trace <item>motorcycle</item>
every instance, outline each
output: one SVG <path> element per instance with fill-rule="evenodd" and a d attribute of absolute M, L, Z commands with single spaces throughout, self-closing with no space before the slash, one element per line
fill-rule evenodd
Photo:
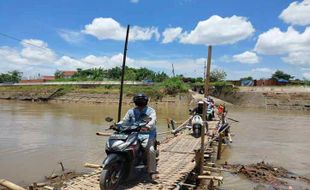
<path fill-rule="evenodd" d="M 208 121 L 212 121 L 214 117 L 214 109 L 215 108 L 211 107 L 209 109 L 208 107 L 207 114 L 207 119 Z"/>
<path fill-rule="evenodd" d="M 100 190 L 113 190 L 117 189 L 121 181 L 128 178 L 132 170 L 137 169 L 141 169 L 146 168 L 146 157 L 143 156 L 144 152 L 138 138 L 141 128 L 145 127 L 148 122 L 144 122 L 136 123 L 132 126 L 120 126 L 116 127 L 116 124 L 112 125 L 110 128 L 116 131 L 111 135 L 106 143 L 106 150 L 107 156 L 103 162 L 102 167 L 103 169 L 100 176 Z M 106 121 L 110 122 L 114 119 L 110 118 L 106 118 Z"/>
<path fill-rule="evenodd" d="M 191 122 L 192 126 L 192 131 L 193 135 L 195 138 L 199 138 L 201 135 L 201 133 L 203 125 L 203 121 L 201 116 L 197 114 L 195 115 L 194 115 Z"/>

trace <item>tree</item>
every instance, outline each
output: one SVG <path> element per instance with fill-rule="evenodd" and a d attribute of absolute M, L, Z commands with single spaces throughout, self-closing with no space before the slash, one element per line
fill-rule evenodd
<path fill-rule="evenodd" d="M 22 76 L 22 72 L 20 72 L 16 70 L 12 71 L 11 71 L 7 73 L 4 73 L 0 74 L 0 83 L 10 82 L 17 83 L 21 80 Z"/>
<path fill-rule="evenodd" d="M 288 80 L 292 79 L 295 77 L 293 76 L 288 74 L 283 72 L 284 71 L 277 70 L 276 72 L 272 74 L 271 78 L 277 80 L 281 79 Z"/>
<path fill-rule="evenodd" d="M 59 79 L 64 77 L 64 75 L 63 71 L 57 70 L 56 70 L 55 74 L 54 72 L 55 79 Z"/>
<path fill-rule="evenodd" d="M 225 71 L 223 70 L 217 69 L 213 69 L 215 70 L 211 71 L 210 76 L 210 82 L 216 82 L 225 80 L 225 79 L 227 75 Z"/>
<path fill-rule="evenodd" d="M 159 72 L 155 74 L 155 78 L 151 80 L 153 80 L 155 82 L 162 82 L 167 79 L 169 78 L 167 74 L 163 72 Z"/>
<path fill-rule="evenodd" d="M 250 76 L 246 77 L 240 78 L 240 81 L 245 80 L 253 80 L 253 77 Z"/>

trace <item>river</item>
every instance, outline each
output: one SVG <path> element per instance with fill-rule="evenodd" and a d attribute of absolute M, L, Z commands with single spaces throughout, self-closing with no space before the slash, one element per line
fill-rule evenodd
<path fill-rule="evenodd" d="M 86 171 L 82 166 L 84 162 L 100 163 L 104 157 L 105 137 L 98 137 L 94 133 L 104 130 L 108 125 L 103 119 L 107 116 L 115 117 L 117 113 L 117 105 L 96 104 L 52 103 L 40 103 L 5 101 L 0 101 L 0 178 L 5 178 L 18 184 L 25 185 L 36 181 L 40 181 L 54 172 L 59 172 L 61 168 L 58 162 L 63 162 L 65 168 L 78 171 Z M 265 161 L 284 167 L 300 175 L 310 176 L 310 131 L 309 127 L 310 119 L 310 113 L 300 112 L 281 112 L 261 110 L 239 109 L 233 108 L 229 113 L 230 117 L 241 121 L 233 124 L 232 131 L 235 135 L 232 144 L 226 148 L 222 160 L 231 163 L 240 163 L 244 164 Z M 188 114 L 188 107 L 183 105 L 154 105 L 158 118 L 158 131 L 167 131 L 166 118 L 170 117 L 178 121 L 184 120 Z M 231 189 L 252 189 L 255 185 L 242 178 L 225 173 L 224 187 Z M 123 112 L 130 106 L 125 106 Z"/>

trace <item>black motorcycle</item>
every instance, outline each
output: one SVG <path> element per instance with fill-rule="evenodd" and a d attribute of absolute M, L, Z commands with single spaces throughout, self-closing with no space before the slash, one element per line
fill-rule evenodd
<path fill-rule="evenodd" d="M 109 138 L 106 144 L 106 150 L 107 156 L 102 165 L 103 170 L 102 170 L 100 178 L 100 190 L 115 190 L 119 185 L 121 181 L 127 179 L 133 169 L 139 169 L 146 168 L 146 157 L 142 155 L 144 155 L 144 153 L 138 137 L 141 128 L 146 126 L 147 122 L 142 122 L 134 124 L 133 126 L 128 126 L 110 127 L 115 131 Z M 110 118 L 107 118 L 106 121 L 114 121 Z"/>

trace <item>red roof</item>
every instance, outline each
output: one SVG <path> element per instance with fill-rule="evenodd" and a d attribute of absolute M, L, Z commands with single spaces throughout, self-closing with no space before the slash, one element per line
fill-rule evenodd
<path fill-rule="evenodd" d="M 77 73 L 77 71 L 61 71 L 63 72 L 63 76 L 66 77 L 70 77 Z"/>
<path fill-rule="evenodd" d="M 55 76 L 42 76 L 42 79 L 45 80 L 55 80 Z"/>

